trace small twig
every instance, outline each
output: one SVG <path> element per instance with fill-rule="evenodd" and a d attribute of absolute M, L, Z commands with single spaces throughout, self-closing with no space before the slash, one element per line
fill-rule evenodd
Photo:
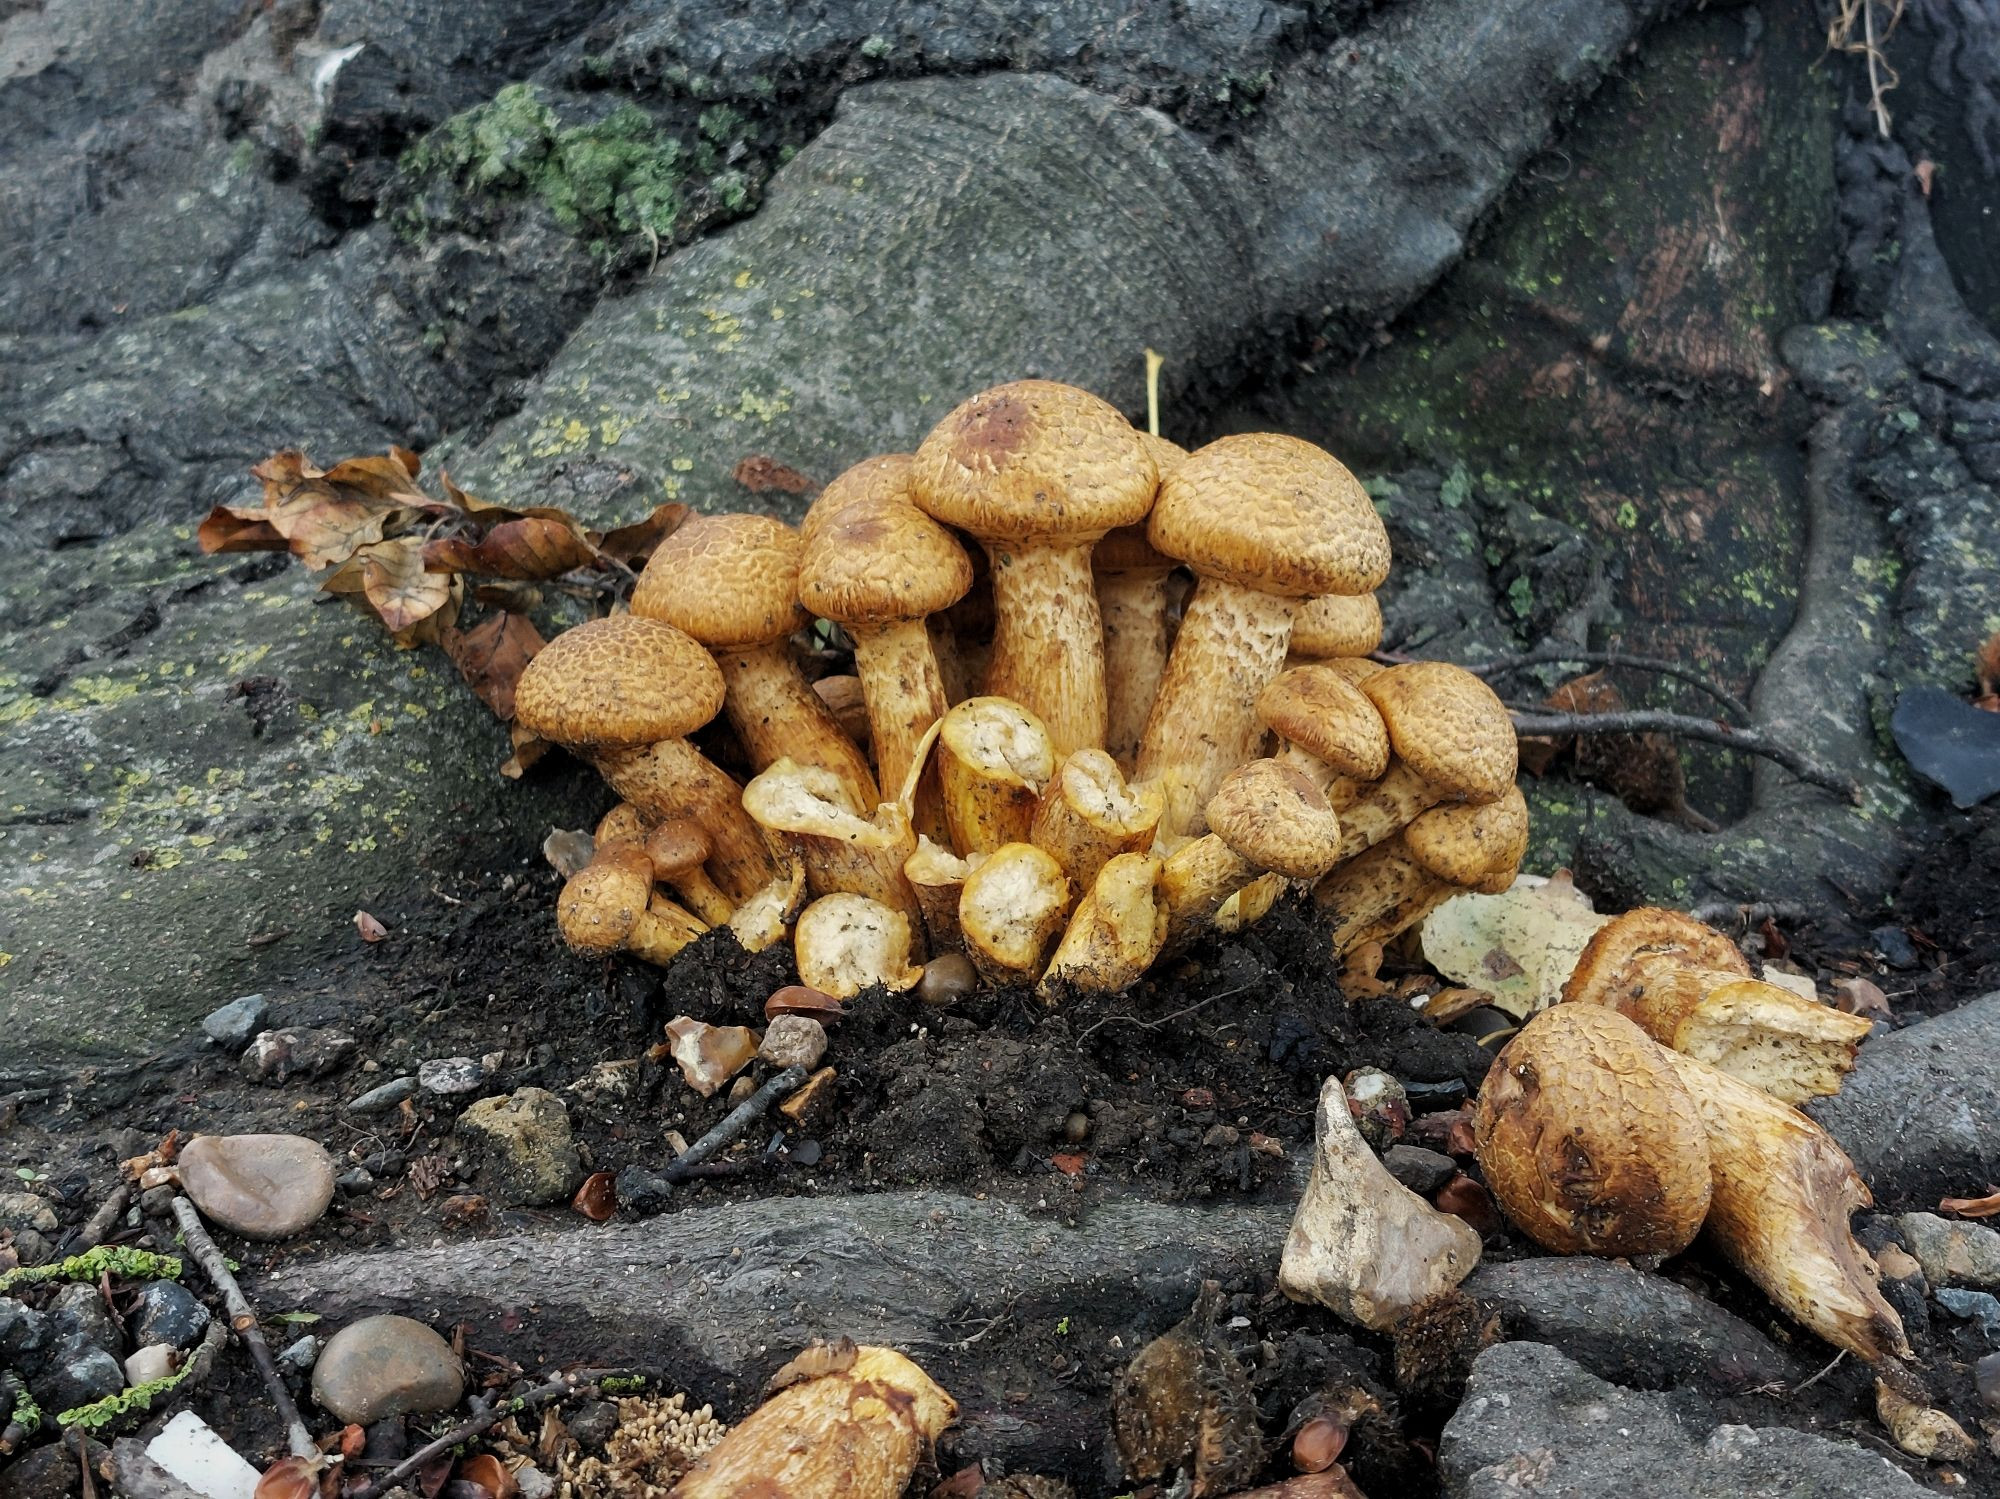
<path fill-rule="evenodd" d="M 1746 722 L 1753 716 L 1747 704 L 1694 669 L 1669 659 L 1616 651 L 1599 651 L 1561 647 L 1545 647 L 1528 653 L 1487 662 L 1466 668 L 1472 674 L 1483 678 L 1509 674 L 1536 666 L 1566 664 L 1599 665 L 1646 671 L 1679 679 L 1697 688 Z"/>
<path fill-rule="evenodd" d="M 1797 902 L 1779 901 L 1744 903 L 1718 900 L 1697 905 L 1689 914 L 1696 920 L 1721 929 L 1728 923 L 1739 929 L 1739 934 L 1746 933 L 1768 919 L 1789 922 L 1806 920 L 1810 914 L 1805 906 Z"/>
<path fill-rule="evenodd" d="M 1556 737 L 1581 734 L 1636 733 L 1659 732 L 1721 745 L 1771 760 L 1790 771 L 1801 780 L 1821 787 L 1857 805 L 1863 800 L 1859 785 L 1798 751 L 1755 730 L 1736 728 L 1719 721 L 1657 710 L 1636 710 L 1597 714 L 1575 713 L 1513 713 L 1514 725 L 1519 736 Z"/>
<path fill-rule="evenodd" d="M 1791 1393 L 1795 1396 L 1802 1393 L 1829 1375 L 1846 1358 L 1846 1349 L 1836 1353 L 1833 1359 L 1821 1369 L 1793 1389 Z"/>
<path fill-rule="evenodd" d="M 493 1400 L 474 1400 L 474 1415 L 411 1453 L 386 1472 L 348 1495 L 346 1499 L 368 1499 L 398 1485 L 435 1457 L 475 1437 L 508 1416 L 535 1410 L 578 1391 L 595 1387 L 596 1383 L 620 1372 L 615 1370 L 585 1370 L 563 1375 L 504 1403 Z"/>
<path fill-rule="evenodd" d="M 720 1122 L 663 1169 L 659 1176 L 670 1183 L 678 1181 L 734 1143 L 765 1113 L 771 1104 L 796 1091 L 806 1082 L 807 1070 L 801 1065 L 792 1065 L 774 1075 Z"/>
<path fill-rule="evenodd" d="M 256 1314 L 189 1198 L 176 1194 L 171 1207 L 189 1255 L 223 1296 L 233 1330 L 247 1347 L 287 1429 L 288 1446 L 293 1456 L 312 1457 L 319 1451 L 277 1369 Z"/>
<path fill-rule="evenodd" d="M 74 1252 L 79 1252 L 98 1246 L 109 1236 L 130 1203 L 132 1191 L 130 1184 L 120 1184 L 81 1227 L 76 1237 Z"/>
<path fill-rule="evenodd" d="M 1191 1005 L 1150 1020 L 1129 1014 L 1110 1014 L 1102 1017 L 1077 1034 L 1076 1040 L 1079 1044 L 1107 1024 L 1117 1022 L 1132 1024 L 1147 1030 L 1155 1030 L 1175 1020 L 1192 1014 L 1215 1002 L 1247 991 L 1252 985 L 1242 985 L 1207 997 Z"/>

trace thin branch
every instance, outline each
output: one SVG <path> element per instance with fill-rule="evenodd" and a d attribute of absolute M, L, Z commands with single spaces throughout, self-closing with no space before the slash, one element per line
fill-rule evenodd
<path fill-rule="evenodd" d="M 275 1365 L 268 1344 L 264 1341 L 256 1314 L 219 1249 L 205 1227 L 191 1199 L 176 1194 L 171 1206 L 187 1251 L 222 1296 L 234 1331 L 247 1347 L 286 1428 L 288 1445 L 293 1456 L 317 1457 L 317 1447 Z"/>
<path fill-rule="evenodd" d="M 1656 710 L 1635 710 L 1599 714 L 1514 712 L 1513 723 L 1519 736 L 1556 737 L 1581 734 L 1636 733 L 1658 732 L 1713 743 L 1765 758 L 1786 768 L 1803 781 L 1816 785 L 1858 805 L 1862 798 L 1858 784 L 1805 755 L 1754 730 L 1736 728 L 1715 720 Z"/>
<path fill-rule="evenodd" d="M 1600 651 L 1562 647 L 1544 647 L 1528 653 L 1487 662 L 1466 668 L 1473 675 L 1483 678 L 1508 674 L 1535 666 L 1563 664 L 1600 665 L 1646 671 L 1676 678 L 1691 684 L 1746 722 L 1754 716 L 1745 702 L 1694 669 L 1669 659 L 1617 651 Z"/>
<path fill-rule="evenodd" d="M 772 1104 L 798 1090 L 807 1080 L 807 1071 L 802 1065 L 793 1065 L 784 1069 L 768 1080 L 716 1126 L 665 1167 L 661 1175 L 669 1182 L 678 1181 L 734 1143 Z"/>
<path fill-rule="evenodd" d="M 97 1246 L 110 1236 L 131 1201 L 132 1189 L 129 1183 L 120 1183 L 79 1230 L 73 1252 L 80 1252 Z"/>

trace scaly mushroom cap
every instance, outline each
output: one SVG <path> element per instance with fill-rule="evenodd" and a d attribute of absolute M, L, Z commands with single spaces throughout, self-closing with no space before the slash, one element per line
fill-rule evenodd
<path fill-rule="evenodd" d="M 1368 593 L 1385 579 L 1391 562 L 1387 534 L 1368 496 L 1349 470 L 1321 448 L 1287 435 L 1259 433 L 1224 437 L 1192 453 L 1163 479 L 1148 526 L 1152 546 L 1189 564 L 1200 576 L 1220 578 L 1259 592 L 1291 597 Z"/>
<path fill-rule="evenodd" d="M 1252 867 L 1294 879 L 1315 879 L 1329 871 L 1339 851 L 1339 820 L 1317 788 L 1300 772 L 1273 759 L 1251 761 L 1229 773 L 1205 807 L 1209 829 Z"/>
<path fill-rule="evenodd" d="M 1557 1252 L 1623 1255 L 1678 1253 L 1691 1242 L 1708 1211 L 1711 1193 L 1710 1155 L 1702 1115 L 1670 1056 L 1625 1018 L 1596 1006 L 1559 1005 L 1538 1015 L 1499 1053 L 1481 1089 L 1474 1121 L 1476 1155 L 1496 1200 L 1508 1217 L 1539 1243 Z"/>
<path fill-rule="evenodd" d="M 1751 978 L 1751 967 L 1732 939 L 1683 913 L 1662 908 L 1642 907 L 1628 911 L 1606 923 L 1592 937 L 1579 956 L 1562 990 L 1563 1001 L 1606 1005 L 1627 1014 L 1643 996 L 1644 978 L 1637 972 L 1638 960 L 1656 956 L 1672 957 L 1680 966 Z"/>
<path fill-rule="evenodd" d="M 957 538 L 909 501 L 907 455 L 872 459 L 834 480 L 815 502 L 805 521 L 803 561 L 798 576 L 799 601 L 813 614 L 847 624 L 871 624 L 924 618 L 957 602 L 972 587 L 972 563 Z"/>
<path fill-rule="evenodd" d="M 1337 673 L 1356 686 L 1388 669 L 1382 665 L 1363 656 L 1324 659 L 1313 663 L 1325 670 Z"/>
<path fill-rule="evenodd" d="M 806 616 L 798 601 L 798 575 L 802 544 L 798 532 L 781 521 L 758 514 L 694 515 L 661 542 L 644 569 L 630 602 L 633 615 L 668 622 L 713 650 L 724 651 L 759 647 L 787 636 L 806 625 Z"/>
<path fill-rule="evenodd" d="M 1417 817 L 1402 832 L 1403 843 L 1413 859 L 1428 872 L 1453 885 L 1468 888 L 1479 888 L 1504 873 L 1509 884 L 1525 852 L 1529 835 L 1529 818 L 1524 795 L 1512 784 L 1500 799 L 1486 804 L 1459 804 L 1436 808 Z"/>
<path fill-rule="evenodd" d="M 652 898 L 653 869 L 649 858 L 637 844 L 619 843 L 602 848 L 582 871 L 565 883 L 558 900 L 558 927 L 568 945 L 575 951 L 594 954 L 614 952 L 624 948 Z"/>
<path fill-rule="evenodd" d="M 721 708 L 724 692 L 723 674 L 707 651 L 695 640 L 669 624 L 626 614 L 584 623 L 562 633 L 540 651 L 522 673 L 515 694 L 515 720 L 535 735 L 573 750 L 632 748 L 678 739 L 709 722 Z"/>
<path fill-rule="evenodd" d="M 1146 517 L 1159 482 L 1154 460 L 1125 419 L 1113 406 L 1084 390 L 1051 381 L 1024 380 L 998 386 L 971 397 L 945 416 L 918 446 L 910 476 L 915 504 L 936 519 L 988 542 L 1009 543 L 1092 539 Z"/>
<path fill-rule="evenodd" d="M 1395 754 L 1443 800 L 1482 802 L 1498 799 L 1514 781 L 1517 768 L 1517 739 L 1507 709 L 1484 681 L 1461 668 L 1443 662 L 1414 662 L 1397 665 L 1367 677 L 1359 686 L 1380 712 Z"/>
<path fill-rule="evenodd" d="M 633 841 L 644 843 L 653 829 L 653 821 L 630 802 L 620 801 L 605 813 L 594 830 L 594 841 L 599 846 L 618 841 Z"/>
<path fill-rule="evenodd" d="M 1383 624 L 1379 602 L 1373 592 L 1355 595 L 1323 595 L 1306 602 L 1294 617 L 1290 648 L 1294 655 L 1308 659 L 1363 657 L 1380 646 Z"/>
<path fill-rule="evenodd" d="M 1383 774 L 1388 765 L 1389 741 L 1382 717 L 1369 699 L 1343 674 L 1316 664 L 1286 669 L 1262 690 L 1256 703 L 1259 720 L 1274 733 L 1345 776 L 1371 781 Z"/>

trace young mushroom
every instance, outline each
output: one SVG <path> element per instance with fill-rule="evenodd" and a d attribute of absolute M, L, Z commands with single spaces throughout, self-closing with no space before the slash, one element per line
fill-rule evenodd
<path fill-rule="evenodd" d="M 1167 910 L 1158 885 L 1164 862 L 1150 854 L 1131 851 L 1114 856 L 1103 865 L 1071 916 L 1063 936 L 1037 987 L 1037 995 L 1051 1005 L 1067 992 L 1113 992 L 1124 989 L 1142 977 L 1164 947 L 1168 926 Z"/>
<path fill-rule="evenodd" d="M 698 643 L 668 624 L 625 615 L 589 621 L 561 633 L 530 661 L 516 686 L 516 723 L 592 763 L 618 794 L 651 820 L 692 816 L 712 839 L 711 873 L 731 898 L 745 898 L 772 877 L 773 865 L 758 828 L 742 808 L 738 784 L 689 745 L 684 736 L 708 722 L 722 706 L 724 680 L 714 660 Z"/>
<path fill-rule="evenodd" d="M 1128 774 L 1134 767 L 1148 716 L 1163 677 L 1170 647 L 1168 579 L 1179 564 L 1152 547 L 1142 523 L 1111 530 L 1094 548 L 1091 559 L 1103 629 L 1107 715 L 1105 748 Z M 1184 448 L 1140 430 L 1137 436 L 1153 457 L 1161 477 L 1188 455 Z"/>
<path fill-rule="evenodd" d="M 953 847 L 962 855 L 989 852 L 1006 843 L 1027 841 L 1041 791 L 1054 774 L 1056 761 L 1048 730 L 1034 713 L 1005 697 L 981 696 L 954 706 L 942 720 L 935 753 L 947 827 Z"/>
<path fill-rule="evenodd" d="M 978 539 L 990 557 L 996 619 L 993 650 L 984 681 L 985 693 L 1016 700 L 1046 723 L 1057 754 L 1104 745 L 1107 722 L 1102 626 L 1091 572 L 1090 549 L 1104 534 L 1145 518 L 1159 483 L 1154 460 L 1119 411 L 1090 393 L 1050 381 L 1022 380 L 981 392 L 947 414 L 918 447 L 911 473 L 912 498 L 927 514 Z"/>
<path fill-rule="evenodd" d="M 1247 434 L 1222 438 L 1191 454 L 1163 480 L 1147 532 L 1155 548 L 1188 564 L 1201 579 L 1187 609 L 1146 728 L 1135 779 L 1161 781 L 1168 800 L 1163 827 L 1171 834 L 1203 832 L 1202 807 L 1230 769 L 1257 754 L 1263 732 L 1255 716 L 1255 698 L 1283 666 L 1299 600 L 1320 594 L 1368 592 L 1386 577 L 1390 560 L 1386 531 L 1358 480 L 1331 455 L 1307 442 L 1275 434 Z"/>
<path fill-rule="evenodd" d="M 1165 803 L 1161 792 L 1152 785 L 1129 787 L 1111 755 L 1104 750 L 1086 749 L 1073 752 L 1044 788 L 1032 819 L 1030 841 L 1054 856 L 1076 889 L 1088 891 L 1107 862 L 1117 855 L 1148 850 Z"/>
<path fill-rule="evenodd" d="M 900 911 L 862 895 L 844 892 L 824 896 L 812 902 L 799 914 L 793 936 L 796 964 L 802 984 L 838 998 L 850 998 L 877 984 L 896 993 L 916 986 L 924 971 L 912 961 L 912 932 L 909 919 Z"/>
<path fill-rule="evenodd" d="M 1161 879 L 1169 916 L 1168 947 L 1179 947 L 1208 925 L 1228 898 L 1266 872 L 1291 880 L 1315 880 L 1331 869 L 1340 839 L 1339 820 L 1315 786 L 1297 770 L 1267 758 L 1241 765 L 1227 775 L 1205 808 L 1209 831 L 1167 857 Z"/>
<path fill-rule="evenodd" d="M 705 923 L 715 927 L 729 922 L 736 906 L 706 874 L 704 866 L 712 851 L 712 839 L 695 819 L 684 817 L 665 820 L 645 836 L 644 848 L 653 865 L 656 880 L 672 888 Z"/>
<path fill-rule="evenodd" d="M 1390 750 L 1386 726 L 1370 699 L 1341 671 L 1320 665 L 1309 664 L 1285 669 L 1258 694 L 1255 711 L 1258 721 L 1281 741 L 1274 757 L 1308 775 L 1338 812 L 1359 794 L 1361 784 L 1380 778 L 1388 768 Z"/>
<path fill-rule="evenodd" d="M 1343 957 L 1368 942 L 1385 942 L 1422 920 L 1451 896 L 1467 891 L 1498 895 L 1511 886 L 1527 847 L 1530 826 L 1525 800 L 1516 786 L 1498 800 L 1484 805 L 1453 804 L 1421 813 L 1402 832 L 1334 869 L 1315 887 L 1314 902 L 1335 918 L 1331 950 Z"/>
<path fill-rule="evenodd" d="M 891 790 L 904 782 L 926 731 L 947 712 L 946 688 L 926 629 L 926 619 L 963 598 L 972 583 L 972 565 L 958 539 L 909 501 L 909 457 L 901 454 L 868 459 L 832 481 L 815 501 L 802 526 L 803 554 L 798 578 L 799 600 L 811 613 L 843 624 L 853 641 L 880 779 Z M 945 834 L 934 777 L 927 776 L 918 791 L 915 820 L 919 830 L 940 838 Z"/>
<path fill-rule="evenodd" d="M 1279 1289 L 1291 1300 L 1317 1302 L 1344 1320 L 1378 1331 L 1386 1330 L 1424 1302 L 1457 1286 L 1477 1265 L 1482 1249 L 1480 1235 L 1460 1218 L 1440 1212 L 1395 1179 L 1362 1138 L 1338 1076 L 1329 1076 L 1321 1089 L 1315 1117 L 1315 1146 L 1310 1178 L 1284 1245 L 1278 1275 Z"/>
<path fill-rule="evenodd" d="M 743 808 L 783 847 L 803 863 L 807 887 L 818 897 L 842 891 L 866 896 L 902 914 L 911 924 L 920 921 L 920 910 L 902 868 L 916 846 L 907 811 L 897 802 L 882 803 L 865 819 L 843 806 L 844 785 L 831 771 L 782 758 L 751 780 L 742 793 Z"/>
<path fill-rule="evenodd" d="M 1047 852 L 1025 843 L 1009 843 L 992 852 L 969 873 L 961 889 L 959 919 L 967 952 L 983 980 L 997 987 L 1031 983 L 1041 975 L 1051 943 L 1058 938 L 1071 905 L 1072 889 L 1060 866 Z"/>
<path fill-rule="evenodd" d="M 557 906 L 558 926 L 567 944 L 578 953 L 606 956 L 624 950 L 647 962 L 663 966 L 709 927 L 695 916 L 653 892 L 653 866 L 641 846 L 629 841 L 613 841 L 598 851 L 586 868 L 564 884 Z"/>
<path fill-rule="evenodd" d="M 881 800 L 869 762 L 807 682 L 790 655 L 789 638 L 808 622 L 797 596 L 802 540 L 793 528 L 768 516 L 738 514 L 692 517 L 658 544 L 630 600 L 634 616 L 670 623 L 713 651 L 726 683 L 725 710 L 757 771 L 782 758 L 822 767 L 840 778 L 854 811 L 870 809 Z"/>
<path fill-rule="evenodd" d="M 1367 656 L 1380 647 L 1383 624 L 1379 603 L 1373 592 L 1356 595 L 1324 595 L 1305 602 L 1295 616 L 1289 652 L 1292 663 Z"/>

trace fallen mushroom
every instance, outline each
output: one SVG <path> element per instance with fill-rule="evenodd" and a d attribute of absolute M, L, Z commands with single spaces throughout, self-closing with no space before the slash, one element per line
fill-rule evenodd
<path fill-rule="evenodd" d="M 618 614 L 581 624 L 556 636 L 527 664 L 515 689 L 516 723 L 590 761 L 619 795 L 651 819 L 693 816 L 714 841 L 710 867 L 719 885 L 733 898 L 746 898 L 773 875 L 772 862 L 757 826 L 742 809 L 738 785 L 688 744 L 684 736 L 712 719 L 723 703 L 723 680 L 715 661 L 697 642 L 668 624 Z"/>
<path fill-rule="evenodd" d="M 949 412 L 919 445 L 910 473 L 911 497 L 930 516 L 975 537 L 990 555 L 996 626 L 983 691 L 1017 701 L 1045 723 L 1057 753 L 1104 745 L 1107 725 L 1102 626 L 1091 570 L 1090 548 L 1108 532 L 1146 518 L 1159 483 L 1155 461 L 1117 409 L 1086 391 L 1048 381 L 1022 380 L 981 392 Z"/>
<path fill-rule="evenodd" d="M 1558 1006 L 1535 1017 L 1499 1052 L 1482 1086 L 1474 1119 L 1476 1156 L 1500 1209 L 1536 1242 L 1557 1252 L 1620 1256 L 1679 1253 L 1693 1240 L 1711 1206 L 1711 1166 L 1705 1128 L 1688 1088 L 1665 1053 L 1636 1026 L 1612 1012 L 1592 1007 Z"/>
<path fill-rule="evenodd" d="M 1361 1138 L 1339 1078 L 1329 1076 L 1320 1093 L 1315 1118 L 1315 1151 L 1310 1179 L 1291 1226 L 1279 1265 L 1278 1286 L 1290 1300 L 1316 1302 L 1348 1321 L 1378 1331 L 1387 1329 L 1423 1302 L 1458 1285 L 1476 1266 L 1482 1249 L 1479 1235 L 1460 1219 L 1440 1212 L 1394 1179 Z"/>
<path fill-rule="evenodd" d="M 659 543 L 641 576 L 630 603 L 633 616 L 667 622 L 713 651 L 726 685 L 725 709 L 756 770 L 762 770 L 781 758 L 821 767 L 839 778 L 855 811 L 871 808 L 881 800 L 869 762 L 806 682 L 790 654 L 789 637 L 808 623 L 799 601 L 800 535 L 791 527 L 770 517 L 754 515 L 694 515 Z"/>
<path fill-rule="evenodd" d="M 1315 887 L 1314 901 L 1335 918 L 1331 950 L 1342 957 L 1368 942 L 1385 942 L 1416 924 L 1453 895 L 1466 891 L 1496 894 L 1510 887 L 1528 845 L 1528 809 L 1519 788 L 1511 787 L 1500 799 L 1483 805 L 1460 804 L 1434 808 L 1418 816 L 1398 834 L 1335 869 Z"/>
<path fill-rule="evenodd" d="M 865 896 L 844 892 L 824 896 L 810 903 L 799 915 L 794 931 L 795 962 L 802 984 L 838 998 L 850 998 L 878 984 L 894 993 L 916 986 L 923 972 L 912 960 L 912 933 L 909 918 L 901 911 Z"/>
<path fill-rule="evenodd" d="M 1091 558 L 1103 631 L 1107 709 L 1105 748 L 1128 774 L 1134 768 L 1150 710 L 1163 677 L 1170 647 L 1167 583 L 1178 562 L 1153 548 L 1141 523 L 1111 531 L 1096 545 Z M 1184 448 L 1142 431 L 1138 438 L 1151 454 L 1161 478 L 1187 456 Z"/>
<path fill-rule="evenodd" d="M 1824 1340 L 1871 1363 L 1910 1354 L 1900 1318 L 1879 1292 L 1874 1261 L 1852 1237 L 1850 1216 L 1873 1200 L 1849 1158 L 1821 1127 L 1794 1108 L 1704 1062 L 1659 1047 L 1681 1077 L 1707 1135 L 1713 1190 L 1705 1229 L 1716 1246 L 1787 1314 Z M 1545 1015 L 1559 1015 L 1572 1008 L 1563 1004 Z"/>
<path fill-rule="evenodd" d="M 1117 992 L 1137 981 L 1157 958 L 1167 939 L 1168 915 L 1159 887 L 1163 862 L 1148 853 L 1122 853 L 1106 862 L 1071 916 L 1063 936 L 1036 990 L 1045 1003 L 1053 1003 L 1065 992 Z"/>
<path fill-rule="evenodd" d="M 799 599 L 809 612 L 842 624 L 853 639 L 880 781 L 887 789 L 899 787 L 909 773 L 924 735 L 947 711 L 946 690 L 924 621 L 959 600 L 972 585 L 972 565 L 959 541 L 909 499 L 910 457 L 901 454 L 868 459 L 829 483 L 808 512 L 802 527 L 804 546 L 798 579 Z M 914 821 L 919 830 L 936 838 L 945 835 L 934 778 L 926 777 L 918 793 Z"/>
<path fill-rule="evenodd" d="M 1082 749 L 1070 754 L 1043 790 L 1032 819 L 1029 841 L 1054 856 L 1076 889 L 1087 890 L 1094 884 L 1100 870 L 1115 856 L 1149 849 L 1164 806 L 1164 798 L 1155 786 L 1130 787 L 1110 754 L 1102 749 Z"/>
<path fill-rule="evenodd" d="M 955 705 L 942 719 L 935 754 L 948 829 L 955 851 L 962 855 L 990 852 L 1007 843 L 1028 841 L 1040 792 L 1054 774 L 1056 759 L 1048 731 L 1040 719 L 1022 705 L 1002 697 L 982 696 Z"/>
<path fill-rule="evenodd" d="M 1836 1092 L 1873 1025 L 1867 1017 L 1850 1014 L 1749 976 L 1749 966 L 1731 940 L 1685 914 L 1658 908 L 1637 908 L 1604 924 L 1584 948 L 1562 992 L 1565 1001 L 1607 1005 L 1634 1021 L 1659 1044 L 1703 1060 L 1789 1104 Z"/>
<path fill-rule="evenodd" d="M 1358 480 L 1332 456 L 1309 443 L 1272 433 L 1226 436 L 1189 455 L 1162 480 L 1147 532 L 1153 547 L 1188 564 L 1201 580 L 1187 608 L 1144 734 L 1134 779 L 1160 782 L 1168 800 L 1162 827 L 1173 835 L 1204 832 L 1203 807 L 1230 769 L 1257 754 L 1262 731 L 1253 711 L 1257 694 L 1282 669 L 1298 601 L 1317 594 L 1368 592 L 1386 577 L 1390 560 L 1386 531 Z"/>
<path fill-rule="evenodd" d="M 1379 649 L 1383 628 L 1382 613 L 1375 593 L 1353 595 L 1325 595 L 1305 601 L 1295 616 L 1290 646 L 1291 661 L 1318 661 L 1333 658 L 1362 658 Z"/>
<path fill-rule="evenodd" d="M 629 841 L 614 841 L 599 849 L 585 869 L 565 884 L 557 904 L 558 927 L 568 945 L 577 952 L 599 956 L 627 950 L 648 963 L 665 964 L 709 927 L 698 918 L 653 891 L 653 867 L 642 847 Z"/>
<path fill-rule="evenodd" d="M 740 1499 L 753 1494 L 785 1499 L 897 1499 L 958 1411 L 953 1399 L 910 1359 L 891 1349 L 863 1345 L 848 1365 L 786 1386 L 749 1414 L 701 1457 L 670 1492 L 669 1499 Z"/>
<path fill-rule="evenodd" d="M 1229 772 L 1207 804 L 1205 820 L 1212 831 L 1177 850 L 1166 860 L 1160 880 L 1169 918 L 1168 947 L 1179 946 L 1207 926 L 1227 899 L 1266 871 L 1288 880 L 1316 880 L 1331 867 L 1339 845 L 1339 821 L 1317 789 L 1297 771 L 1274 760 L 1254 760 Z"/>
<path fill-rule="evenodd" d="M 1050 946 L 1058 938 L 1071 905 L 1072 887 L 1055 858 L 1027 843 L 1008 843 L 993 851 L 968 874 L 960 892 L 959 919 L 966 950 L 983 980 L 997 987 L 1033 982 L 1041 975 Z"/>
<path fill-rule="evenodd" d="M 1877 1414 L 1900 1450 L 1928 1461 L 1965 1462 L 1976 1457 L 1980 1449 L 1965 1430 L 1944 1411 L 1928 1405 L 1921 1392 L 1899 1388 L 1907 1376 L 1900 1369 L 1890 1371 L 1895 1378 L 1878 1378 L 1875 1385 Z"/>
<path fill-rule="evenodd" d="M 714 927 L 730 921 L 736 906 L 711 880 L 703 868 L 712 850 L 712 840 L 698 822 L 691 818 L 674 818 L 662 822 L 645 836 L 644 848 L 653 865 L 656 880 L 671 887 L 702 920 Z"/>
<path fill-rule="evenodd" d="M 934 956 L 963 950 L 963 940 L 958 911 L 963 883 L 982 854 L 964 859 L 919 833 L 915 849 L 904 862 L 903 871 L 919 907 L 928 940 L 928 951 Z"/>
<path fill-rule="evenodd" d="M 802 765 L 781 757 L 743 788 L 743 808 L 804 866 L 807 888 L 815 895 L 850 892 L 864 895 L 902 913 L 912 924 L 921 920 L 920 908 L 903 872 L 904 862 L 917 847 L 906 810 L 899 802 L 884 802 L 866 819 L 842 805 L 845 787 L 838 777 L 821 767 Z"/>

